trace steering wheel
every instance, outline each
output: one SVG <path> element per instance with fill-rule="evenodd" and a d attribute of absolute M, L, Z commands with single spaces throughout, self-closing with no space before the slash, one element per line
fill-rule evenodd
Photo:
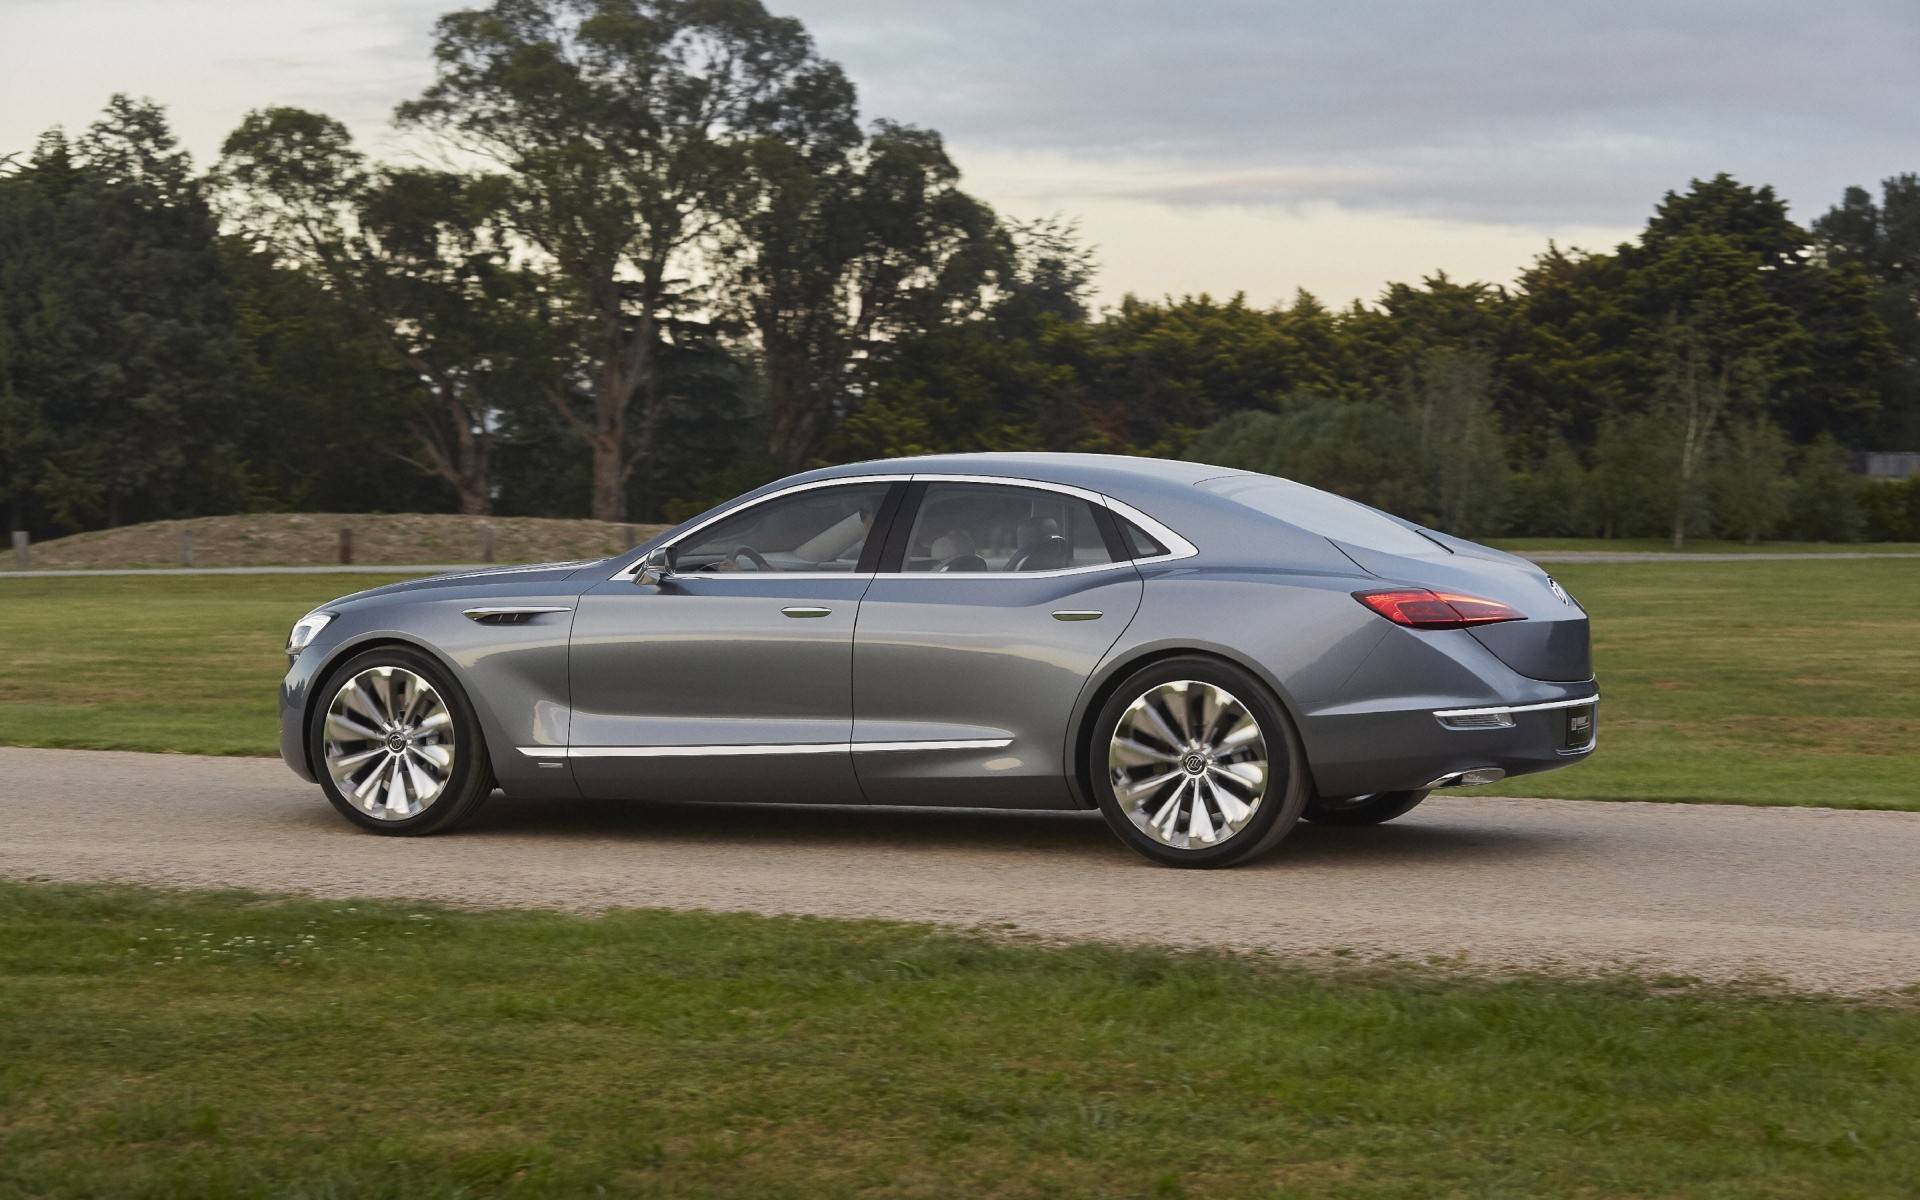
<path fill-rule="evenodd" d="M 748 545 L 742 545 L 737 547 L 726 556 L 728 561 L 738 562 L 743 558 L 752 564 L 755 570 L 764 571 L 777 570 L 759 551 Z"/>

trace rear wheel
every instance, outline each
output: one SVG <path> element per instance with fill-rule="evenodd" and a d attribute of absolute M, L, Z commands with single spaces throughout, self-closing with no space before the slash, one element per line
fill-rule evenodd
<path fill-rule="evenodd" d="M 1094 792 L 1104 815 L 1120 839 L 1153 862 L 1182 867 L 1219 867 L 1245 861 L 1274 846 L 1297 821 L 1309 793 L 1302 749 L 1290 719 L 1265 685 L 1244 670 L 1211 658 L 1185 657 L 1152 664 L 1123 681 L 1096 718 L 1091 745 Z"/>
<path fill-rule="evenodd" d="M 351 658 L 331 672 L 317 694 L 319 707 L 309 733 L 311 754 L 322 789 L 333 806 L 357 826 L 376 833 L 401 836 L 444 832 L 470 816 L 491 792 L 494 782 L 478 720 L 456 681 L 429 655 L 402 647 L 380 647 Z"/>
<path fill-rule="evenodd" d="M 1310 801 L 1303 814 L 1304 819 L 1317 824 L 1354 827 L 1380 824 L 1403 815 L 1425 800 L 1430 793 L 1424 790 L 1380 793 L 1338 800 L 1329 800 L 1317 797 Z"/>

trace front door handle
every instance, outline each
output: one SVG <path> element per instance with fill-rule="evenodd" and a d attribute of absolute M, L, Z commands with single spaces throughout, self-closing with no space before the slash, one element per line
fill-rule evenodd
<path fill-rule="evenodd" d="M 1055 620 L 1069 622 L 1097 620 L 1103 616 L 1103 612 L 1098 610 L 1056 610 L 1051 614 Z"/>
<path fill-rule="evenodd" d="M 824 607 L 802 606 L 795 606 L 782 609 L 784 615 L 791 618 L 819 618 L 831 615 L 832 610 Z"/>

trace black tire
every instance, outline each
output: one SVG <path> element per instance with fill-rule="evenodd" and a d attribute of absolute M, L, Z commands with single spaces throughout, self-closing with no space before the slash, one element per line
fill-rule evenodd
<path fill-rule="evenodd" d="M 1377 825 L 1394 819 L 1410 811 L 1429 796 L 1428 790 L 1378 793 L 1350 800 L 1328 800 L 1315 796 L 1307 806 L 1302 817 L 1315 824 L 1350 827 Z"/>
<path fill-rule="evenodd" d="M 1119 839 L 1147 859 L 1163 865 L 1190 868 L 1219 868 L 1250 860 L 1272 848 L 1294 827 L 1312 791 L 1301 741 L 1287 712 L 1268 687 L 1249 672 L 1222 660 L 1200 656 L 1185 656 L 1156 662 L 1130 675 L 1115 689 L 1095 717 L 1089 745 L 1089 772 L 1093 793 L 1104 816 Z M 1175 845 L 1140 828 L 1116 795 L 1115 769 L 1108 758 L 1116 731 L 1135 704 L 1159 688 L 1184 681 L 1213 685 L 1235 699 L 1256 724 L 1267 755 L 1263 786 L 1243 826 L 1205 846 Z M 1188 812 L 1183 835 L 1178 813 L 1168 824 L 1168 837 L 1191 837 L 1195 818 Z M 1208 770 L 1200 770 L 1194 784 L 1196 793 Z M 1153 803 L 1164 804 L 1164 795 L 1149 792 Z M 1120 768 L 1124 770 L 1157 771 L 1160 767 Z M 1219 809 L 1209 809 L 1209 821 L 1221 815 Z M 1175 775 L 1174 785 L 1185 782 Z"/>
<path fill-rule="evenodd" d="M 329 802 L 348 820 L 363 830 L 387 836 L 419 836 L 445 832 L 471 817 L 493 791 L 495 783 L 481 726 L 467 697 L 454 678 L 431 655 L 405 646 L 381 646 L 351 657 L 332 668 L 316 690 L 309 717 L 308 747 L 319 783 Z M 429 684 L 446 712 L 445 735 L 435 731 L 433 747 L 448 747 L 451 756 L 441 788 L 417 812 L 407 815 L 374 816 L 345 793 L 328 765 L 328 709 L 351 681 L 384 670 L 409 672 Z M 356 747 L 367 745 L 364 739 L 349 739 Z M 401 783 L 403 795 L 413 790 L 409 783 Z M 380 760 L 376 756 L 369 764 L 376 768 Z"/>

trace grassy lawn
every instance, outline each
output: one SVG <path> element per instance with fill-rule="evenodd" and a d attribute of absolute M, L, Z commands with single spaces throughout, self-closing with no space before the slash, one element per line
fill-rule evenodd
<path fill-rule="evenodd" d="M 596 918 L 0 883 L 0 1196 L 396 1197 L 625 1195 L 795 1197 L 864 1194 L 947 1196 L 1709 1197 L 1908 1196 L 1920 1171 L 1920 1014 L 1911 1003 L 1769 998 L 1666 981 L 1460 981 L 1412 969 L 1317 973 L 1272 960 L 1087 946 L 1036 947 L 887 924 L 640 911 Z"/>
<path fill-rule="evenodd" d="M 337 595 L 394 581 L 398 575 L 323 575 L 315 576 L 205 576 L 0 579 L 0 744 L 243 755 L 277 754 L 276 688 L 287 666 L 283 650 L 288 629 L 303 614 Z"/>
<path fill-rule="evenodd" d="M 1553 569 L 1594 615 L 1597 663 L 1605 695 L 1601 752 L 1580 767 L 1507 785 L 1509 793 L 1575 797 L 1729 801 L 1920 809 L 1920 575 L 1920 560 L 1605 564 L 1562 565 Z M 372 585 L 391 577 L 259 576 L 0 580 L 0 743 L 228 754 L 273 754 L 277 743 L 273 700 L 285 631 L 302 612 L 344 590 Z"/>
<path fill-rule="evenodd" d="M 1910 542 L 1877 543 L 1844 543 L 1773 541 L 1750 544 L 1740 541 L 1708 539 L 1689 539 L 1684 549 L 1688 553 L 1744 554 L 1757 553 L 1839 553 L 1920 554 L 1920 543 Z M 1649 553 L 1673 551 L 1670 539 L 1532 538 L 1497 538 L 1485 540 L 1485 544 L 1517 554 L 1580 551 Z"/>
<path fill-rule="evenodd" d="M 1579 798 L 1691 800 L 1920 809 L 1920 583 L 1920 560 L 1885 561 L 1585 564 L 1558 565 L 1552 571 L 1592 614 L 1596 665 L 1603 693 L 1599 752 L 1580 766 L 1502 786 L 1504 793 Z"/>

